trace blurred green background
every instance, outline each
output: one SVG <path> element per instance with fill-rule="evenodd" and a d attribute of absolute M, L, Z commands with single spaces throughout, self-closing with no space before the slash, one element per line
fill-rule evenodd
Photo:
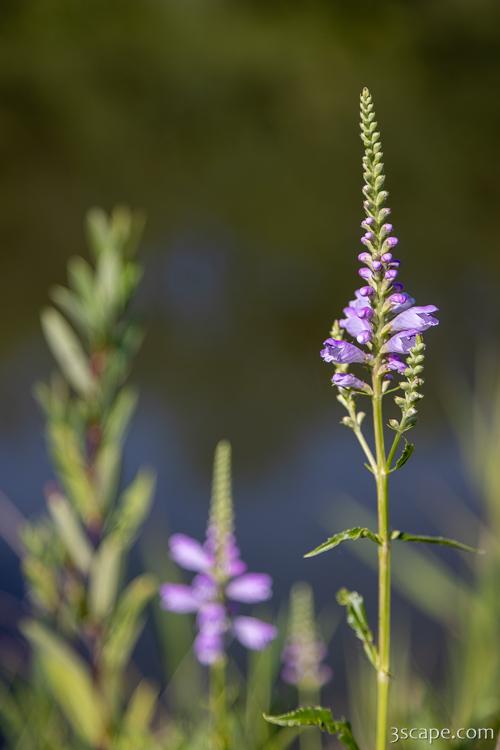
<path fill-rule="evenodd" d="M 145 396 L 129 463 L 145 459 L 161 470 L 156 515 L 169 528 L 201 532 L 204 522 L 212 448 L 221 435 L 233 440 L 237 502 L 240 497 L 243 552 L 253 566 L 274 573 L 281 600 L 296 577 L 310 578 L 323 606 L 341 583 L 367 587 L 365 568 L 344 551 L 334 561 L 302 562 L 300 554 L 323 539 L 335 498 L 348 491 L 369 505 L 369 479 L 360 476 L 361 459 L 337 424 L 340 415 L 318 352 L 332 320 L 350 297 L 355 284 L 361 220 L 361 150 L 358 134 L 358 94 L 364 84 L 372 90 L 381 127 L 393 218 L 403 260 L 402 279 L 420 303 L 440 306 L 442 325 L 429 335 L 426 398 L 414 462 L 396 486 L 402 501 L 395 509 L 397 523 L 413 523 L 413 531 L 445 531 L 450 515 L 434 512 L 436 497 L 463 495 L 471 506 L 478 503 L 462 472 L 460 454 L 445 423 L 450 386 L 469 376 L 477 348 L 496 353 L 499 318 L 498 204 L 500 196 L 498 83 L 500 79 L 500 6 L 496 0 L 463 0 L 374 2 L 209 0 L 1 0 L 0 9 L 0 298 L 2 306 L 0 429 L 2 487 L 25 514 L 42 509 L 41 485 L 48 477 L 40 418 L 30 396 L 30 385 L 52 367 L 39 331 L 39 314 L 51 285 L 64 280 L 67 257 L 86 251 L 81 222 L 88 206 L 123 203 L 144 209 L 148 218 L 142 258 L 147 270 L 138 309 L 149 333 L 134 375 Z M 424 672 L 431 675 L 441 662 L 440 626 L 402 601 L 398 604 L 417 632 L 415 649 Z M 2 588 L 17 593 L 20 585 L 15 562 L 5 547 Z M 459 558 L 443 556 L 451 571 L 461 571 Z M 280 523 L 285 509 L 292 515 L 287 528 Z M 344 698 L 340 676 L 334 690 Z"/>

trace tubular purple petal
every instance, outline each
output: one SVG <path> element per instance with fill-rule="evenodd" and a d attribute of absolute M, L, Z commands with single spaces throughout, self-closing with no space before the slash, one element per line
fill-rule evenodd
<path fill-rule="evenodd" d="M 247 573 L 235 579 L 229 583 L 226 589 L 227 596 L 232 600 L 250 604 L 269 600 L 272 596 L 272 580 L 270 576 L 266 574 L 252 573 Z"/>
<path fill-rule="evenodd" d="M 200 603 L 196 594 L 192 587 L 183 584 L 165 583 L 160 588 L 161 608 L 178 613 L 191 613 L 197 611 Z"/>
<path fill-rule="evenodd" d="M 402 331 L 396 334 L 389 339 L 382 348 L 382 352 L 387 353 L 392 353 L 407 354 L 415 344 L 417 334 L 421 331 L 415 330 L 405 330 L 407 331 Z"/>
<path fill-rule="evenodd" d="M 368 384 L 363 381 L 350 373 L 335 373 L 331 379 L 333 384 L 339 387 L 346 388 L 353 388 L 359 390 L 366 391 L 370 391 Z"/>
<path fill-rule="evenodd" d="M 430 328 L 439 324 L 439 320 L 431 314 L 439 309 L 434 305 L 428 305 L 426 306 L 412 306 L 397 315 L 391 322 L 391 330 L 395 332 L 404 330 L 413 329 L 418 332 L 422 332 Z"/>
<path fill-rule="evenodd" d="M 169 539 L 170 556 L 172 560 L 185 569 L 198 572 L 208 570 L 212 563 L 212 558 L 198 541 L 193 538 L 183 534 L 175 534 Z"/>
<path fill-rule="evenodd" d="M 233 625 L 233 629 L 235 636 L 243 646 L 251 650 L 255 650 L 260 651 L 267 647 L 271 641 L 275 639 L 277 635 L 277 628 L 273 625 L 252 617 L 239 616 L 234 619 Z"/>
<path fill-rule="evenodd" d="M 324 347 L 320 353 L 323 360 L 328 363 L 344 364 L 351 363 L 361 363 L 367 361 L 367 355 L 360 349 L 347 341 L 329 338 L 323 342 Z"/>

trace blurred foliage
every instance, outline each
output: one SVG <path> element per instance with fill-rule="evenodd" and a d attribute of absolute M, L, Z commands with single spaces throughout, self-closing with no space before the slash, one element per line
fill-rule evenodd
<path fill-rule="evenodd" d="M 264 460 L 271 442 L 276 447 L 295 424 L 323 406 L 317 349 L 341 303 L 352 291 L 359 219 L 359 145 L 351 124 L 357 119 L 355 92 L 368 83 L 377 96 L 387 143 L 388 183 L 405 264 L 419 298 L 423 290 L 444 309 L 442 328 L 430 362 L 430 369 L 478 325 L 495 331 L 498 321 L 495 272 L 498 268 L 496 213 L 500 168 L 490 152 L 500 125 L 500 112 L 493 93 L 500 73 L 500 8 L 496 0 L 389 1 L 350 3 L 331 0 L 280 2 L 213 0 L 3 0 L 0 12 L 0 227 L 2 242 L 0 293 L 15 325 L 7 326 L 1 345 L 12 348 L 17 337 L 32 330 L 49 281 L 62 276 L 68 245 L 80 251 L 79 218 L 89 203 L 113 204 L 117 201 L 143 206 L 149 214 L 147 243 L 156 257 L 146 289 L 153 324 L 142 367 L 169 395 L 203 457 L 220 433 L 241 437 L 242 454 Z M 253 434 L 264 420 L 267 426 L 258 448 Z M 234 391 L 230 409 L 224 394 Z"/>

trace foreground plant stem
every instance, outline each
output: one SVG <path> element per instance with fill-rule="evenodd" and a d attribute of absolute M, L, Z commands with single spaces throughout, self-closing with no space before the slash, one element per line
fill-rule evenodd
<path fill-rule="evenodd" d="M 376 750 L 386 750 L 387 746 L 389 696 L 391 608 L 391 547 L 389 523 L 388 476 L 388 465 L 385 450 L 382 407 L 382 379 L 377 367 L 373 370 L 373 417 L 377 467 L 376 474 L 378 521 L 378 531 L 381 542 L 379 547 L 378 556 L 379 594 L 378 598 L 379 606 L 378 623 L 379 655 L 377 677 L 377 711 Z"/>
<path fill-rule="evenodd" d="M 212 750 L 229 750 L 229 746 L 226 703 L 227 699 L 226 692 L 226 661 L 223 657 L 212 665 L 210 671 L 210 712 L 212 725 L 211 729 L 212 735 Z"/>

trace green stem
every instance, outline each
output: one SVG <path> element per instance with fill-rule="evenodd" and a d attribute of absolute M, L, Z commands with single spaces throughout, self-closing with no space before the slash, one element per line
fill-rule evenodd
<path fill-rule="evenodd" d="M 224 656 L 210 667 L 210 701 L 211 729 L 212 741 L 211 750 L 229 750 L 229 741 L 227 727 L 226 694 L 226 664 Z"/>
<path fill-rule="evenodd" d="M 374 368 L 373 383 L 373 415 L 377 468 L 376 476 L 378 519 L 378 531 L 381 541 L 378 554 L 379 568 L 379 609 L 378 634 L 379 658 L 377 676 L 377 713 L 376 750 L 387 750 L 390 666 L 391 582 L 391 548 L 389 524 L 388 489 L 388 479 L 387 460 L 385 452 L 382 406 L 382 383 L 380 374 Z"/>
<path fill-rule="evenodd" d="M 300 750 L 321 750 L 322 746 L 321 731 L 315 730 L 303 730 L 299 736 L 299 744 Z M 299 687 L 299 705 L 304 706 L 312 705 L 313 706 L 318 705 L 320 700 L 319 690 L 308 688 L 303 688 Z"/>

